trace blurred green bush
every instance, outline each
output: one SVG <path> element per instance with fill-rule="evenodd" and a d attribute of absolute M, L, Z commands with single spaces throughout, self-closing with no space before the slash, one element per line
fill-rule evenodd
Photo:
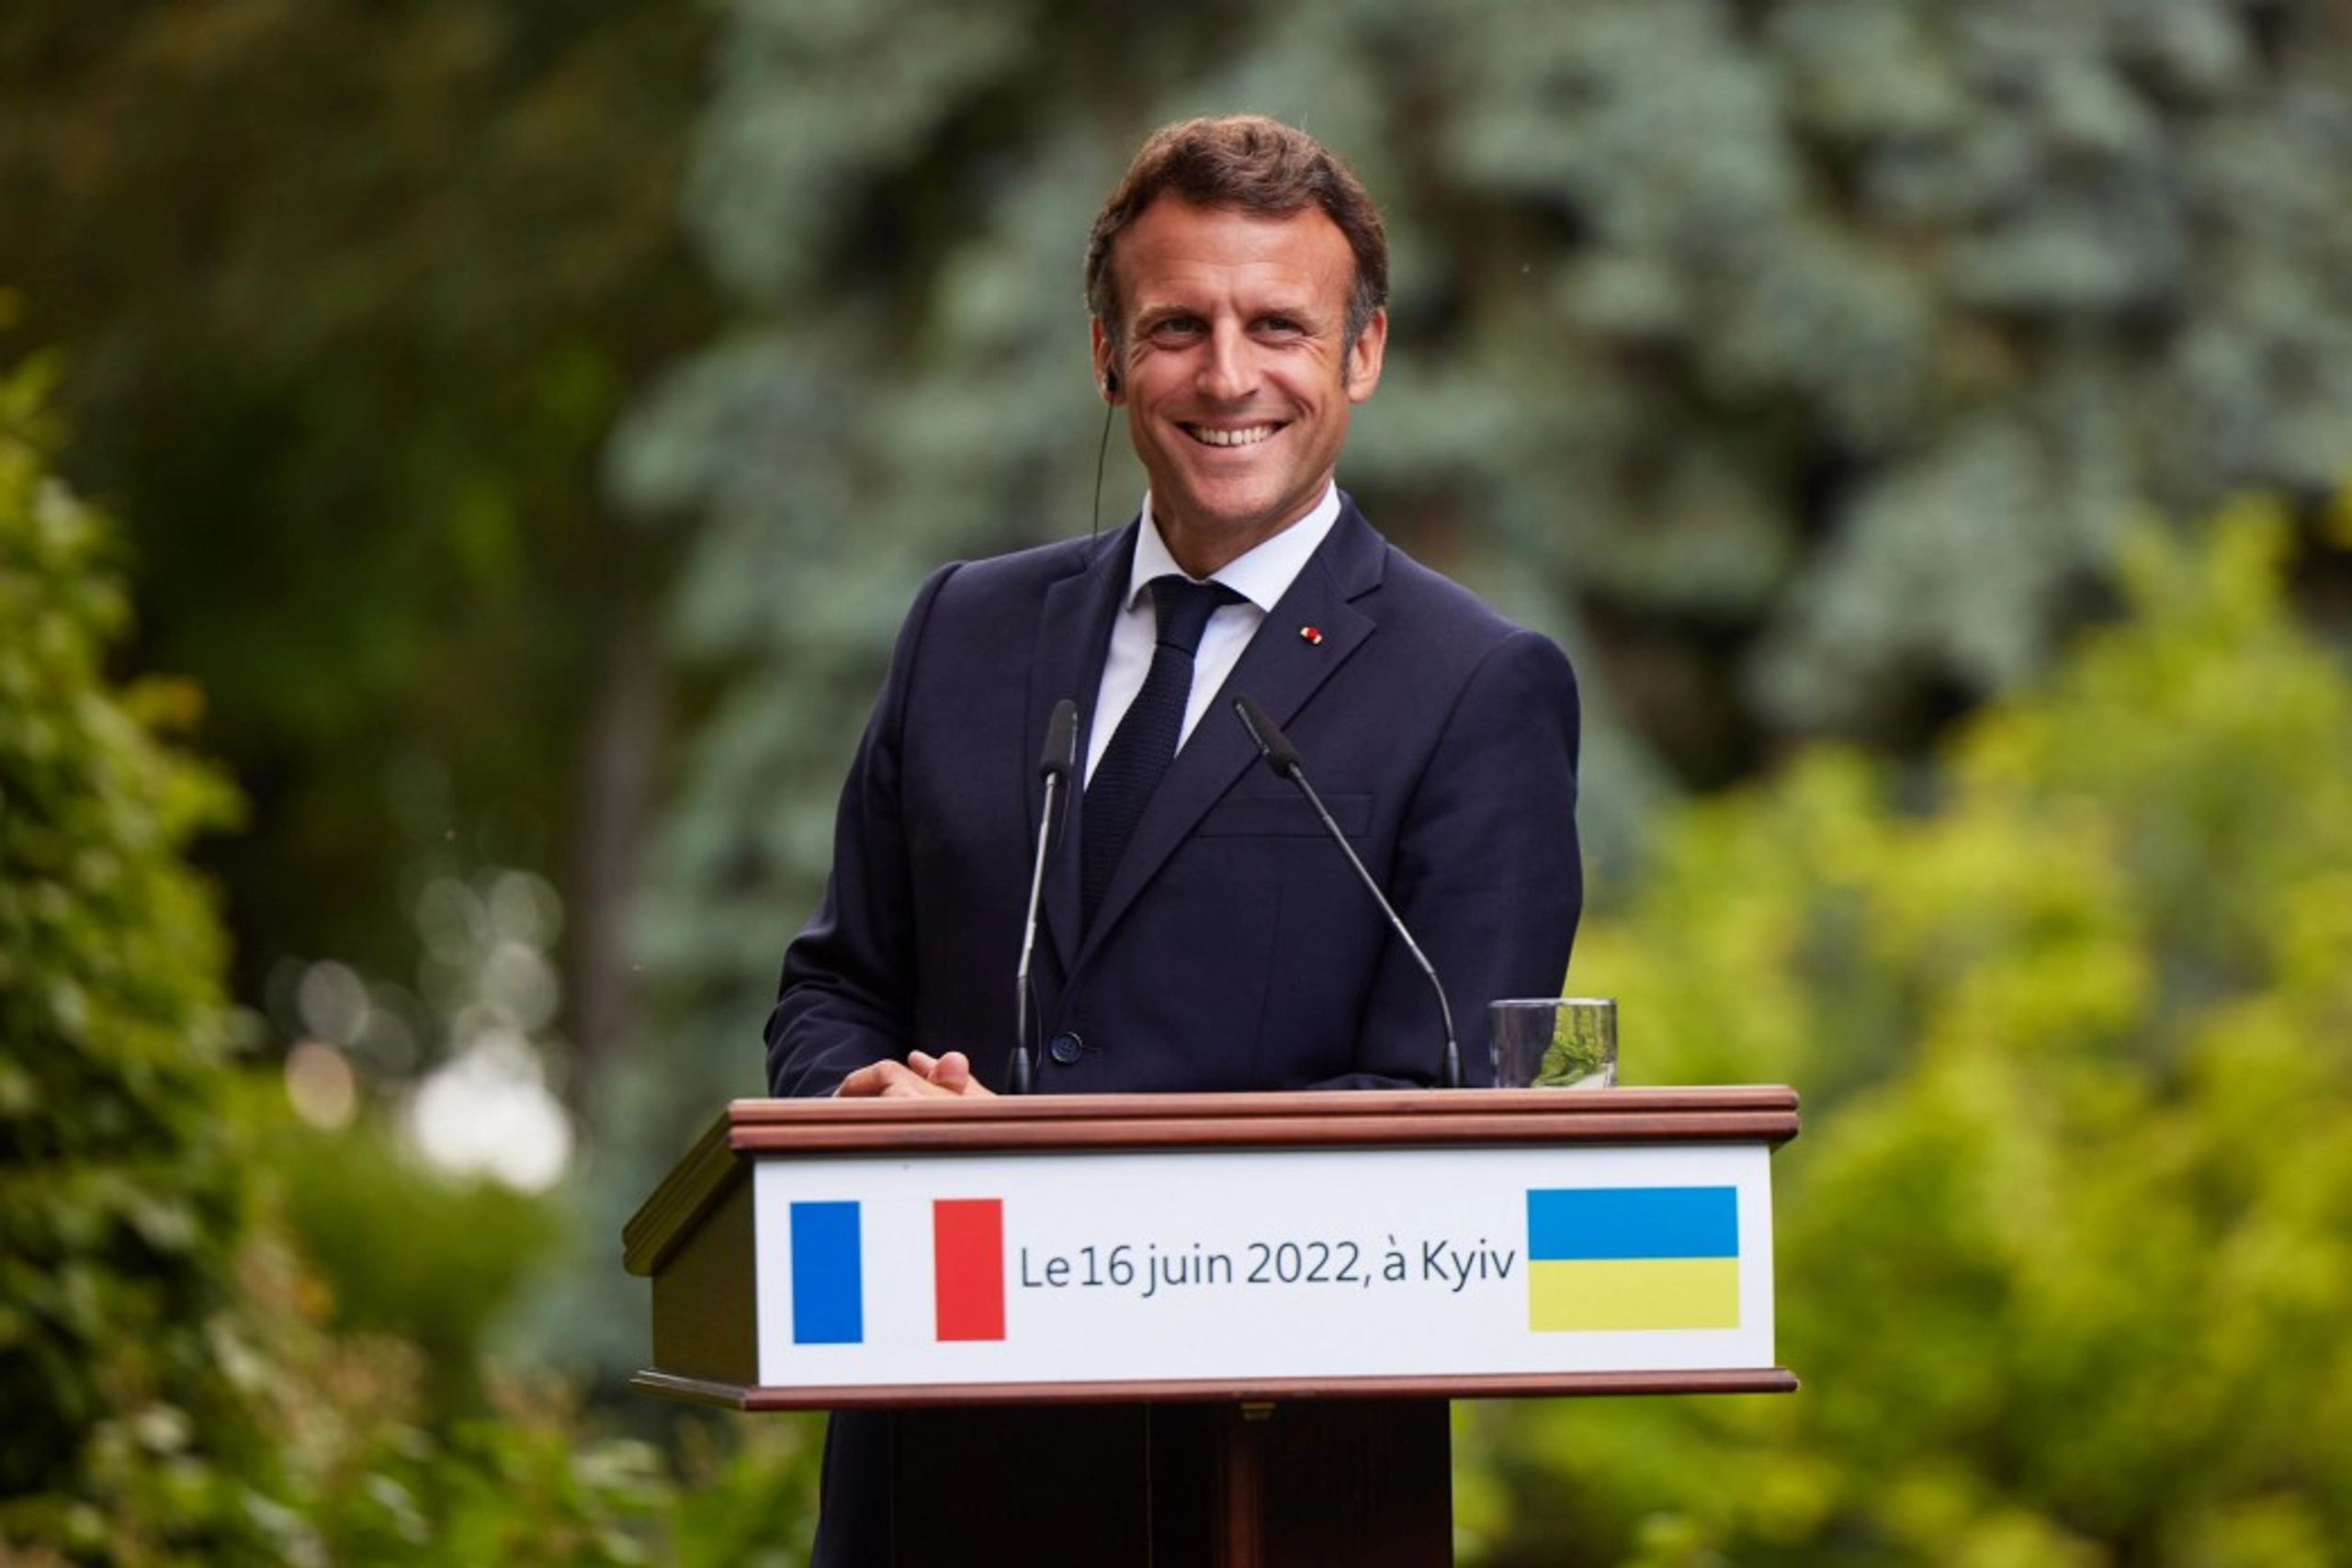
<path fill-rule="evenodd" d="M 187 715 L 193 694 L 160 682 L 110 690 L 100 661 L 126 613 L 103 522 L 50 475 L 45 375 L 33 366 L 0 375 L 0 1533 L 136 1561 L 144 1527 L 125 1525 L 123 1510 L 166 1500 L 174 1517 L 162 1533 L 207 1551 L 260 1540 L 229 1479 L 255 1471 L 264 1456 L 238 1371 L 249 1357 L 229 1326 L 243 1193 L 232 1132 L 211 1114 L 230 1075 L 220 925 L 204 889 L 180 859 L 190 835 L 232 816 L 234 796 L 218 775 L 172 752 L 156 739 L 157 721 Z"/>
<path fill-rule="evenodd" d="M 193 834 L 233 819 L 237 798 L 218 774 L 158 739 L 194 712 L 196 693 L 167 682 L 115 686 L 102 662 L 125 615 L 108 524 L 53 477 L 43 373 L 0 368 L 0 1564 L 195 1565 L 762 1563 L 804 1553 L 815 1455 L 808 1424 L 684 1422 L 668 1446 L 618 1436 L 558 1380 L 485 1371 L 485 1349 L 502 1306 L 564 1239 L 546 1201 L 427 1171 L 375 1122 L 330 1134 L 299 1125 L 275 1074 L 236 1060 L 237 1016 L 225 999 L 222 929 L 207 890 L 182 860 Z"/>
<path fill-rule="evenodd" d="M 1805 1386 L 1787 1400 L 1588 1403 L 1482 1408 L 1464 1420 L 1466 1454 L 1496 1470 L 1467 1519 L 1491 1564 L 2185 1564 L 2319 1568 L 2352 1533 L 2352 675 L 2300 625 L 2281 592 L 2290 531 L 2275 508 L 2251 501 L 2225 511 L 2199 546 L 2144 526 L 2126 545 L 2129 618 L 2089 637 L 2050 681 L 1974 716 L 1933 771 L 1909 777 L 1848 750 L 1809 750 L 1768 782 L 1679 814 L 1651 877 L 1579 939 L 1576 986 L 1622 997 L 1629 1081 L 1788 1081 L 1805 1091 L 1804 1133 L 1777 1157 L 1780 1352 Z"/>

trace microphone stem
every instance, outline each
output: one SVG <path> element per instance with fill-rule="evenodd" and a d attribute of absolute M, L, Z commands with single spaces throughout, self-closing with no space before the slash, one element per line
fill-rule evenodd
<path fill-rule="evenodd" d="M 1016 1036 L 1008 1073 L 1008 1092 L 1017 1095 L 1031 1093 L 1034 1059 L 1030 1038 L 1031 969 L 1046 861 L 1046 854 L 1060 779 L 1059 772 L 1049 772 L 1046 777 L 1044 799 L 1016 979 Z"/>
<path fill-rule="evenodd" d="M 1444 1052 L 1441 1070 L 1442 1087 L 1453 1089 L 1462 1087 L 1461 1066 L 1454 1023 L 1446 993 L 1431 964 L 1402 921 L 1306 775 L 1302 765 L 1294 761 L 1281 770 L 1302 792 L 1373 897 L 1386 915 L 1392 928 L 1430 982 L 1440 1007 L 1444 1031 Z"/>

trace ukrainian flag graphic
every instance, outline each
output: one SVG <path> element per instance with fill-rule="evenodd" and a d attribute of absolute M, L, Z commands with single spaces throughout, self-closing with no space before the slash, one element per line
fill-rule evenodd
<path fill-rule="evenodd" d="M 1740 1320 L 1737 1189 L 1723 1186 L 1529 1190 L 1527 1196 L 1530 1330 L 1537 1332 L 1737 1328 Z"/>

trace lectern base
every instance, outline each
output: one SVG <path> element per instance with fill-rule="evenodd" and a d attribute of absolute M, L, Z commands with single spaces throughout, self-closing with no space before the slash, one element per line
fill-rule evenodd
<path fill-rule="evenodd" d="M 1366 1562 L 1428 1568 L 1453 1562 L 1449 1412 L 1444 1400 L 1422 1399 L 1093 1406 L 955 1407 L 901 1410 L 892 1415 L 892 1527 L 898 1568 L 956 1568 L 999 1562 L 1042 1568 L 1131 1562 L 1162 1568 L 1356 1568 Z"/>

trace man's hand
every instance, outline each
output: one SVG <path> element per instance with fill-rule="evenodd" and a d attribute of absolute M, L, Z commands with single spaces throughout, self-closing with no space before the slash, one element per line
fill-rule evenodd
<path fill-rule="evenodd" d="M 838 1098 L 925 1098 L 990 1097 L 993 1093 L 973 1076 L 967 1056 L 960 1052 L 949 1052 L 936 1058 L 920 1051 L 911 1052 L 906 1064 L 888 1059 L 859 1069 L 844 1079 L 835 1093 Z"/>

